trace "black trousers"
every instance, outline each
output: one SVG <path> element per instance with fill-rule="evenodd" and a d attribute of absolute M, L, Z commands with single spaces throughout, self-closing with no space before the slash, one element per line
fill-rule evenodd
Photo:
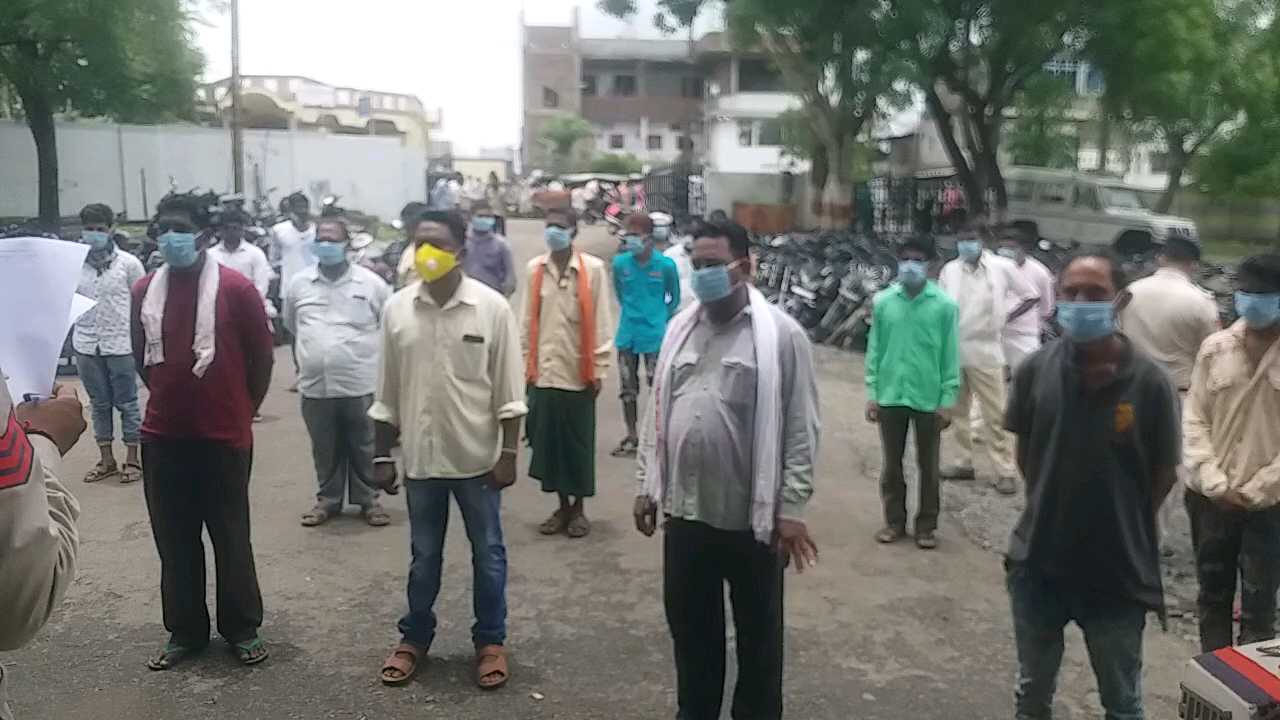
<path fill-rule="evenodd" d="M 210 619 L 206 602 L 205 551 L 201 533 L 206 527 L 213 545 L 216 570 L 217 625 L 219 634 L 231 644 L 254 638 L 262 622 L 263 609 L 250 538 L 248 487 L 253 451 L 234 448 L 222 443 L 195 439 L 144 439 L 142 446 L 145 496 L 155 541 L 161 562 L 161 587 L 164 623 L 173 641 L 186 647 L 203 647 L 209 643 Z"/>
<path fill-rule="evenodd" d="M 667 522 L 664 540 L 664 598 L 667 618 L 674 644 L 678 686 L 678 720 L 719 720 L 724 695 L 726 655 L 724 584 L 728 582 L 737 644 L 738 676 L 732 703 L 733 720 L 779 720 L 782 715 L 783 628 L 783 561 L 770 546 L 756 542 L 751 532 L 722 531 L 703 523 L 672 519 Z"/>
<path fill-rule="evenodd" d="M 937 528 L 940 506 L 940 485 L 939 454 L 941 429 L 937 414 L 920 412 L 903 406 L 886 406 L 879 409 L 878 424 L 881 436 L 883 457 L 880 487 L 886 525 L 905 530 L 907 521 L 906 497 L 907 487 L 904 476 L 903 462 L 909 426 L 914 424 L 919 474 L 920 501 L 914 527 L 915 533 L 932 532 Z"/>
<path fill-rule="evenodd" d="M 1223 509 L 1195 491 L 1186 490 L 1185 503 L 1190 519 L 1199 588 L 1198 598 L 1199 628 L 1202 650 L 1206 653 L 1232 645 L 1233 603 L 1239 578 L 1241 606 L 1239 644 L 1246 644 L 1275 638 L 1276 591 L 1280 586 L 1280 506 L 1257 511 Z"/>

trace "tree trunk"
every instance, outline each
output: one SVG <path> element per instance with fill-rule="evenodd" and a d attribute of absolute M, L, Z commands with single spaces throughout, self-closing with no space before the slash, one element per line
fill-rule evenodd
<path fill-rule="evenodd" d="M 926 88 L 926 103 L 953 167 L 965 192 L 970 215 L 977 213 L 985 212 L 985 188 L 969 163 L 968 159 L 956 140 L 955 130 L 952 124 L 952 116 L 947 112 L 936 91 L 931 88 Z"/>
<path fill-rule="evenodd" d="M 839 230 L 848 229 L 852 216 L 852 191 L 847 164 L 846 138 L 837 138 L 824 144 L 826 150 L 827 180 L 822 191 L 818 218 L 819 228 L 826 230 Z"/>
<path fill-rule="evenodd" d="M 36 147 L 38 178 L 38 209 L 39 223 L 46 231 L 57 232 L 60 228 L 60 223 L 58 162 L 53 108 L 44 89 L 32 75 L 37 71 L 34 67 L 28 66 L 25 71 L 21 70 L 11 80 L 22 104 L 25 117 Z M 31 63 L 40 62 L 37 56 Z"/>
<path fill-rule="evenodd" d="M 1158 213 L 1164 214 L 1169 212 L 1174 202 L 1190 158 L 1183 145 L 1186 138 L 1182 135 L 1169 135 L 1166 142 L 1169 155 L 1168 166 L 1168 177 L 1165 190 L 1161 195 L 1153 209 Z"/>

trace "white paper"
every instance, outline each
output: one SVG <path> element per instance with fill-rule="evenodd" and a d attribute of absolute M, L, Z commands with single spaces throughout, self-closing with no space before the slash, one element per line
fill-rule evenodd
<path fill-rule="evenodd" d="M 76 322 L 87 312 L 97 304 L 96 300 L 76 292 L 73 296 L 69 312 L 67 323 L 67 331 L 69 332 Z"/>
<path fill-rule="evenodd" d="M 85 244 L 45 238 L 0 238 L 0 311 L 6 319 L 0 327 L 0 367 L 4 371 L 11 396 L 19 403 L 25 394 L 49 394 L 53 387 L 58 359 L 70 325 L 73 301 L 88 248 Z"/>

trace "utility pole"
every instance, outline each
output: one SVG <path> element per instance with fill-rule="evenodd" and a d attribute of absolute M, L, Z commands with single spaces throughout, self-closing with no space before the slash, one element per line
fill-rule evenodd
<path fill-rule="evenodd" d="M 241 86 L 239 62 L 240 53 L 239 16 L 239 0 L 230 0 L 231 24 L 231 77 L 230 81 L 231 113 L 230 119 L 233 174 L 233 192 L 242 193 L 244 188 L 243 177 L 243 142 L 240 115 Z"/>

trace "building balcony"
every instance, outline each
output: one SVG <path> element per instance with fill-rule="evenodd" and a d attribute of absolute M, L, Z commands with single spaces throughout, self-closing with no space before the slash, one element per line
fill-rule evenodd
<path fill-rule="evenodd" d="M 776 117 L 789 110 L 801 107 L 801 100 L 793 94 L 780 92 L 740 92 L 721 95 L 708 99 L 706 106 L 706 113 L 711 116 L 724 116 L 728 118 L 771 118 Z"/>
<path fill-rule="evenodd" d="M 637 96 L 627 97 L 605 96 L 585 96 L 581 98 L 582 116 L 590 122 L 604 125 L 626 122 L 637 122 L 644 116 L 651 122 L 681 124 L 702 119 L 702 99 L 667 96 Z"/>

